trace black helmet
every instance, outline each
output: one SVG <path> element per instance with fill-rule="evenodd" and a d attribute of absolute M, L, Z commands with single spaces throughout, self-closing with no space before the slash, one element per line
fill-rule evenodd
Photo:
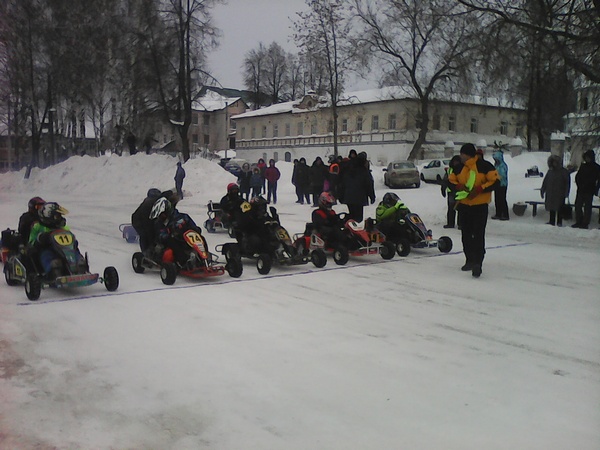
<path fill-rule="evenodd" d="M 28 210 L 31 212 L 35 212 L 41 208 L 45 202 L 41 197 L 34 197 L 29 200 L 28 205 Z"/>
<path fill-rule="evenodd" d="M 259 215 L 265 215 L 267 211 L 267 206 L 268 202 L 267 201 L 264 197 L 260 196 L 254 196 L 250 201 L 250 203 L 254 212 Z"/>
<path fill-rule="evenodd" d="M 161 196 L 161 192 L 159 189 L 155 188 L 150 188 L 147 192 L 147 197 L 153 198 L 157 198 Z"/>
<path fill-rule="evenodd" d="M 400 199 L 398 195 L 392 192 L 389 192 L 384 195 L 383 200 L 383 204 L 387 207 L 391 207 L 397 204 L 397 202 L 401 200 Z"/>

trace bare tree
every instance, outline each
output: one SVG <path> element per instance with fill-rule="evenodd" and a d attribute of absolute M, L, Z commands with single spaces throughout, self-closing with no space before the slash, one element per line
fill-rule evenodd
<path fill-rule="evenodd" d="M 243 64 L 243 76 L 245 87 L 253 92 L 253 105 L 254 109 L 258 109 L 262 102 L 261 101 L 262 94 L 261 90 L 266 83 L 265 78 L 265 67 L 266 49 L 263 43 L 260 41 L 258 48 L 250 50 L 245 56 Z"/>
<path fill-rule="evenodd" d="M 294 23 L 295 39 L 302 51 L 304 57 L 310 56 L 311 60 L 321 62 L 325 70 L 326 78 L 325 87 L 331 106 L 333 129 L 334 156 L 338 156 L 338 111 L 340 96 L 343 90 L 344 76 L 351 62 L 353 53 L 346 39 L 350 32 L 350 23 L 348 19 L 349 11 L 345 1 L 339 0 L 305 0 L 309 11 L 298 13 L 299 20 Z"/>
<path fill-rule="evenodd" d="M 464 8 L 459 8 L 455 2 L 443 0 L 353 0 L 358 18 L 362 26 L 359 30 L 359 39 L 368 44 L 373 50 L 375 55 L 383 64 L 383 68 L 389 79 L 407 83 L 411 86 L 419 100 L 420 109 L 418 115 L 419 134 L 409 155 L 409 159 L 417 159 L 429 129 L 429 105 L 436 88 L 440 84 L 464 73 L 472 62 L 469 57 L 474 48 L 478 45 L 477 32 L 478 21 L 464 13 Z"/>
<path fill-rule="evenodd" d="M 264 62 L 264 69 L 267 92 L 271 98 L 271 103 L 277 103 L 281 101 L 281 94 L 288 80 L 288 74 L 286 65 L 287 55 L 283 48 L 275 42 L 272 42 L 269 46 L 266 52 Z"/>
<path fill-rule="evenodd" d="M 169 122 L 177 131 L 181 140 L 183 157 L 186 162 L 190 156 L 188 131 L 192 121 L 192 103 L 199 95 L 202 84 L 210 77 L 206 64 L 206 53 L 217 45 L 218 30 L 213 26 L 210 10 L 218 0 L 157 0 L 157 10 L 148 12 L 143 23 L 144 27 L 139 36 L 144 39 L 154 67 L 154 74 L 158 95 L 158 101 L 161 111 Z"/>
<path fill-rule="evenodd" d="M 538 33 L 548 38 L 540 41 L 550 53 L 558 52 L 566 64 L 593 82 L 600 84 L 600 0 L 524 0 L 507 2 L 503 0 L 456 0 L 472 10 L 488 14 L 499 21 L 534 33 Z"/>

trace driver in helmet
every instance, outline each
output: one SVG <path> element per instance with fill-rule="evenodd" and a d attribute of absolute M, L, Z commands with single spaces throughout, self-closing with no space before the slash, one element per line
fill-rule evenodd
<path fill-rule="evenodd" d="M 313 211 L 311 216 L 313 227 L 324 239 L 328 246 L 332 246 L 345 241 L 346 237 L 343 231 L 343 224 L 336 212 L 332 209 L 333 205 L 337 204 L 336 198 L 329 192 L 322 192 L 318 199 L 318 208 Z"/>
<path fill-rule="evenodd" d="M 267 209 L 267 200 L 263 197 L 259 195 L 254 197 L 248 202 L 242 203 L 238 209 L 237 217 L 236 221 L 237 225 L 236 232 L 236 237 L 241 246 L 250 252 L 254 253 L 267 250 L 263 247 L 271 241 L 268 224 L 278 220 L 270 216 Z"/>
<path fill-rule="evenodd" d="M 155 187 L 148 190 L 146 197 L 134 212 L 131 217 L 131 222 L 139 237 L 139 242 L 140 248 L 143 253 L 147 253 L 147 252 L 154 240 L 154 223 L 149 217 L 153 206 L 157 199 L 161 197 L 161 191 Z"/>
<path fill-rule="evenodd" d="M 240 194 L 240 190 L 239 186 L 235 183 L 229 183 L 227 186 L 227 194 L 221 198 L 220 203 L 221 208 L 223 212 L 222 220 L 224 227 L 228 228 L 231 223 L 235 221 L 238 212 L 242 203 L 244 203 L 244 199 Z"/>
<path fill-rule="evenodd" d="M 39 260 L 45 275 L 50 274 L 54 270 L 60 270 L 61 262 L 58 256 L 52 248 L 51 243 L 50 233 L 55 230 L 61 229 L 66 230 L 70 230 L 63 215 L 69 214 L 67 210 L 55 202 L 45 202 L 38 210 L 38 215 L 39 221 L 32 226 L 29 238 L 29 246 L 39 251 Z M 61 273 L 56 273 L 57 277 Z"/>
<path fill-rule="evenodd" d="M 384 195 L 382 200 L 378 205 L 376 209 L 376 220 L 378 229 L 385 235 L 390 235 L 392 236 L 400 232 L 401 228 L 404 223 L 404 219 L 410 212 L 409 208 L 401 201 L 397 194 L 389 192 Z"/>
<path fill-rule="evenodd" d="M 40 208 L 44 205 L 45 201 L 40 197 L 34 197 L 29 200 L 28 204 L 28 208 L 27 212 L 23 213 L 19 219 L 18 230 L 19 235 L 23 244 L 27 245 L 30 236 L 31 230 L 34 224 L 39 221 L 39 217 L 38 212 Z"/>

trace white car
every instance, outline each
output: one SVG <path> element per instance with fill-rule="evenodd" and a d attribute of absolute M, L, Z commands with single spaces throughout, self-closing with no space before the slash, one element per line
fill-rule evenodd
<path fill-rule="evenodd" d="M 426 182 L 430 181 L 435 182 L 441 182 L 449 168 L 450 159 L 436 159 L 431 161 L 421 169 L 420 174 L 421 180 Z"/>

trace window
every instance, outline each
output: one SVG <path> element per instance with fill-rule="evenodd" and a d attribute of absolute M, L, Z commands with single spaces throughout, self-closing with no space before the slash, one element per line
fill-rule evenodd
<path fill-rule="evenodd" d="M 204 134 L 204 145 L 207 146 L 209 145 L 210 141 L 210 136 L 208 134 Z"/>
<path fill-rule="evenodd" d="M 276 162 L 279 161 L 278 153 L 276 150 L 273 154 L 273 158 Z"/>
<path fill-rule="evenodd" d="M 317 133 L 317 125 L 316 121 L 313 121 L 311 124 L 311 135 L 316 135 Z"/>
<path fill-rule="evenodd" d="M 284 157 L 286 162 L 291 162 L 292 160 L 291 152 L 285 152 L 285 153 Z"/>
<path fill-rule="evenodd" d="M 516 128 L 515 135 L 518 136 L 522 136 L 523 134 L 523 130 L 522 126 L 517 126 Z"/>
<path fill-rule="evenodd" d="M 245 131 L 246 131 L 245 127 L 242 127 L 241 130 L 241 139 L 244 139 L 245 137 Z"/>
<path fill-rule="evenodd" d="M 208 126 L 210 121 L 210 115 L 208 114 L 204 114 L 203 117 L 203 124 L 206 126 Z"/>
<path fill-rule="evenodd" d="M 379 117 L 378 115 L 374 115 L 373 117 L 372 115 L 371 129 L 374 130 L 378 130 L 379 128 Z"/>
<path fill-rule="evenodd" d="M 273 137 L 278 137 L 278 124 L 273 124 Z"/>
<path fill-rule="evenodd" d="M 289 123 L 286 123 L 285 126 L 285 136 L 290 136 L 291 132 L 291 127 Z"/>
<path fill-rule="evenodd" d="M 393 130 L 395 130 L 397 125 L 396 120 L 396 114 L 394 113 L 388 115 L 388 129 Z"/>
<path fill-rule="evenodd" d="M 267 127 L 268 126 L 264 125 L 263 124 L 261 134 L 262 138 L 266 138 L 267 136 Z"/>
<path fill-rule="evenodd" d="M 199 123 L 198 114 L 193 114 L 192 117 L 192 123 L 196 125 Z"/>
<path fill-rule="evenodd" d="M 358 131 L 362 131 L 363 129 L 363 118 L 362 116 L 358 116 L 357 119 L 356 130 Z"/>
<path fill-rule="evenodd" d="M 500 134 L 503 135 L 508 135 L 508 122 L 506 121 L 502 121 L 500 125 Z"/>
<path fill-rule="evenodd" d="M 297 135 L 303 135 L 304 133 L 304 129 L 303 122 L 299 122 L 297 125 Z"/>
<path fill-rule="evenodd" d="M 583 111 L 587 111 L 589 108 L 589 103 L 587 95 L 582 98 L 582 103 L 581 108 Z"/>
<path fill-rule="evenodd" d="M 192 140 L 193 144 L 198 144 L 199 142 L 199 135 L 197 134 L 193 134 L 192 136 Z"/>
<path fill-rule="evenodd" d="M 256 136 L 256 128 L 253 126 L 251 129 L 251 137 L 253 140 Z"/>
<path fill-rule="evenodd" d="M 333 120 L 329 120 L 328 123 L 328 132 L 333 132 L 334 124 Z"/>
<path fill-rule="evenodd" d="M 470 131 L 472 133 L 477 133 L 478 131 L 478 119 L 476 118 L 471 118 Z"/>
<path fill-rule="evenodd" d="M 448 131 L 456 131 L 456 120 L 454 116 L 449 116 L 448 121 Z"/>
<path fill-rule="evenodd" d="M 439 114 L 435 114 L 433 117 L 432 125 L 432 129 L 435 130 L 440 130 L 441 124 L 441 118 Z"/>
<path fill-rule="evenodd" d="M 342 120 L 342 132 L 347 132 L 348 130 L 348 120 L 349 119 L 345 118 L 343 119 Z"/>

